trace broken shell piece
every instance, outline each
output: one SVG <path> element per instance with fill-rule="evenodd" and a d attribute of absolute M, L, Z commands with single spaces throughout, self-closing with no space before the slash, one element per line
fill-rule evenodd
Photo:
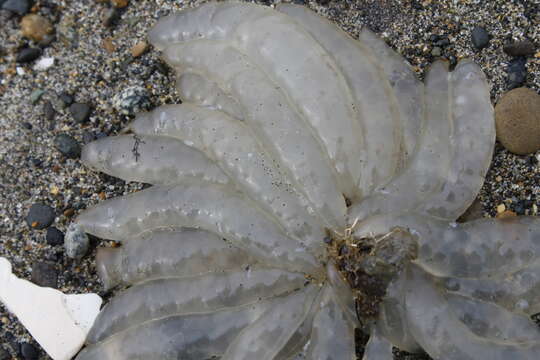
<path fill-rule="evenodd" d="M 87 334 L 99 312 L 102 300 L 97 294 L 79 294 L 67 295 L 57 290 L 38 286 L 26 280 L 20 279 L 12 274 L 12 267 L 8 260 L 0 257 L 0 300 L 20 321 L 35 339 L 54 360 L 69 360 L 77 353 L 82 346 Z M 37 307 L 35 303 L 38 298 L 41 306 Z"/>

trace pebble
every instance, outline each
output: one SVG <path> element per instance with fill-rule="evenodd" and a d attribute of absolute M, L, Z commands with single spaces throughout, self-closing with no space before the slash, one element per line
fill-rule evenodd
<path fill-rule="evenodd" d="M 46 18 L 40 15 L 36 14 L 28 14 L 22 18 L 21 23 L 21 29 L 23 36 L 32 40 L 38 42 L 42 41 L 45 37 L 53 32 L 54 28 L 51 22 Z"/>
<path fill-rule="evenodd" d="M 66 251 L 66 255 L 71 258 L 77 259 L 81 259 L 88 251 L 89 245 L 89 239 L 86 233 L 79 226 L 74 223 L 71 223 L 66 231 L 64 245 Z"/>
<path fill-rule="evenodd" d="M 510 210 L 506 210 L 502 212 L 501 212 L 496 215 L 496 218 L 500 219 L 504 219 L 516 217 L 517 215 L 516 213 Z"/>
<path fill-rule="evenodd" d="M 34 104 L 38 102 L 41 98 L 44 95 L 45 91 L 41 89 L 36 89 L 31 93 L 29 98 L 31 103 Z"/>
<path fill-rule="evenodd" d="M 525 57 L 535 55 L 535 45 L 531 41 L 527 40 L 522 40 L 524 41 L 519 41 L 508 44 L 503 47 L 504 52 L 509 55 L 514 57 L 525 56 Z"/>
<path fill-rule="evenodd" d="M 105 38 L 102 43 L 102 44 L 104 48 L 109 54 L 113 53 L 116 49 L 116 46 L 115 46 L 112 38 Z"/>
<path fill-rule="evenodd" d="M 431 54 L 434 57 L 440 57 L 442 53 L 442 49 L 439 47 L 437 46 L 432 49 Z"/>
<path fill-rule="evenodd" d="M 62 101 L 65 107 L 70 106 L 74 101 L 74 100 L 73 96 L 66 92 L 63 92 L 59 94 L 59 97 L 61 101 Z"/>
<path fill-rule="evenodd" d="M 102 21 L 104 26 L 107 27 L 112 27 L 120 17 L 120 15 L 117 9 L 113 7 L 105 10 L 102 16 Z"/>
<path fill-rule="evenodd" d="M 31 228 L 39 230 L 44 229 L 50 226 L 54 222 L 56 215 L 54 209 L 47 205 L 39 203 L 34 203 L 30 208 L 28 213 L 26 217 L 26 222 Z"/>
<path fill-rule="evenodd" d="M 82 103 L 74 103 L 72 104 L 71 104 L 69 109 L 72 116 L 76 123 L 83 123 L 87 121 L 89 119 L 92 109 L 88 104 Z"/>
<path fill-rule="evenodd" d="M 477 26 L 472 30 L 471 35 L 471 39 L 473 44 L 475 48 L 479 50 L 484 48 L 488 46 L 490 39 L 490 37 L 487 31 L 483 28 L 479 26 Z"/>
<path fill-rule="evenodd" d="M 35 64 L 33 68 L 34 70 L 39 71 L 44 71 L 48 69 L 54 65 L 55 61 L 54 57 L 45 57 L 40 59 L 35 63 Z"/>
<path fill-rule="evenodd" d="M 31 47 L 27 47 L 29 48 L 24 48 L 19 51 L 16 58 L 16 62 L 21 63 L 26 63 L 31 62 L 40 57 L 43 51 L 39 48 Z"/>
<path fill-rule="evenodd" d="M 131 53 L 134 58 L 138 57 L 145 53 L 148 47 L 148 45 L 146 41 L 141 41 L 139 42 L 131 48 Z"/>
<path fill-rule="evenodd" d="M 11 358 L 11 356 L 7 350 L 2 347 L 0 347 L 0 360 L 10 360 Z"/>
<path fill-rule="evenodd" d="M 27 14 L 30 9 L 30 4 L 29 0 L 9 0 L 5 1 L 2 7 L 3 9 L 8 10 L 21 16 Z"/>
<path fill-rule="evenodd" d="M 506 211 L 506 207 L 505 204 L 499 204 L 496 209 L 498 214 L 502 213 Z"/>
<path fill-rule="evenodd" d="M 25 342 L 23 343 L 22 343 L 20 347 L 20 351 L 24 360 L 37 360 L 39 357 L 39 350 L 33 345 L 29 343 Z"/>
<path fill-rule="evenodd" d="M 81 148 L 77 140 L 70 136 L 66 134 L 58 134 L 54 140 L 55 147 L 65 156 L 69 158 L 75 159 L 80 157 L 81 152 Z"/>
<path fill-rule="evenodd" d="M 55 246 L 62 245 L 64 242 L 64 233 L 55 227 L 53 226 L 52 226 L 47 229 L 46 236 L 46 241 L 48 245 Z"/>
<path fill-rule="evenodd" d="M 503 145 L 507 149 L 515 154 L 524 155 L 540 150 L 540 96 L 534 90 L 526 88 L 518 88 L 505 93 L 495 107 L 495 117 L 497 138 Z"/>
<path fill-rule="evenodd" d="M 126 7 L 129 3 L 129 0 L 111 0 L 112 5 L 117 8 L 122 8 Z"/>
<path fill-rule="evenodd" d="M 133 115 L 144 110 L 148 110 L 151 105 L 149 97 L 147 90 L 143 87 L 139 86 L 133 86 L 127 88 L 121 92 L 116 95 L 113 100 L 113 105 L 116 110 L 121 113 L 127 115 Z"/>
<path fill-rule="evenodd" d="M 508 74 L 507 81 L 509 90 L 522 86 L 525 83 L 527 75 L 526 61 L 526 57 L 519 57 L 510 61 L 507 70 Z"/>
<path fill-rule="evenodd" d="M 57 288 L 58 276 L 58 272 L 55 267 L 54 263 L 37 261 L 33 263 L 32 267 L 31 280 L 34 284 L 44 287 Z"/>
<path fill-rule="evenodd" d="M 43 114 L 46 120 L 49 121 L 53 121 L 55 117 L 56 113 L 56 112 L 51 102 L 46 100 L 43 106 Z"/>

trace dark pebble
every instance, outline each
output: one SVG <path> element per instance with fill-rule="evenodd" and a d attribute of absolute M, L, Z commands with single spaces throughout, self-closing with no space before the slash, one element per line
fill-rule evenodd
<path fill-rule="evenodd" d="M 26 63 L 31 62 L 40 57 L 43 51 L 39 48 L 35 48 L 31 47 L 29 48 L 25 48 L 21 49 L 17 55 L 16 60 L 16 62 L 21 63 Z"/>
<path fill-rule="evenodd" d="M 43 162 L 41 159 L 33 158 L 31 160 L 33 166 L 38 167 L 36 168 L 40 168 L 42 166 Z"/>
<path fill-rule="evenodd" d="M 472 30 L 471 35 L 471 39 L 474 46 L 476 48 L 480 50 L 488 46 L 490 39 L 490 37 L 488 33 L 484 28 L 477 26 Z"/>
<path fill-rule="evenodd" d="M 31 228 L 40 230 L 49 227 L 54 221 L 56 215 L 54 209 L 47 205 L 38 203 L 34 203 L 31 207 L 27 215 L 26 220 L 27 223 Z"/>
<path fill-rule="evenodd" d="M 23 122 L 22 121 L 21 126 L 24 128 L 28 130 L 31 130 L 33 126 L 28 122 Z"/>
<path fill-rule="evenodd" d="M 531 41 L 527 40 L 515 42 L 505 45 L 503 48 L 504 52 L 509 55 L 514 57 L 525 56 L 530 56 L 534 55 L 535 51 L 535 46 Z"/>
<path fill-rule="evenodd" d="M 27 0 L 6 0 L 2 6 L 3 9 L 13 12 L 19 15 L 24 15 L 29 12 L 30 6 L 30 2 Z"/>
<path fill-rule="evenodd" d="M 50 121 L 54 120 L 54 119 L 56 112 L 51 102 L 50 101 L 46 101 L 43 106 L 43 113 L 46 120 Z"/>
<path fill-rule="evenodd" d="M 23 359 L 28 360 L 35 360 L 39 358 L 39 351 L 34 345 L 25 342 L 20 345 L 20 351 L 23 358 Z"/>
<path fill-rule="evenodd" d="M 107 134 L 103 132 L 98 132 L 100 133 L 96 134 L 96 140 L 98 140 L 104 138 L 108 136 Z"/>
<path fill-rule="evenodd" d="M 58 273 L 53 263 L 43 262 L 33 262 L 32 268 L 31 281 L 35 284 L 44 287 L 57 288 Z"/>
<path fill-rule="evenodd" d="M 0 348 L 0 360 L 10 360 L 11 358 L 11 356 L 7 350 L 3 348 Z"/>
<path fill-rule="evenodd" d="M 80 103 L 73 103 L 70 107 L 69 109 L 72 116 L 74 120 L 78 123 L 83 123 L 87 121 L 89 119 L 92 109 L 88 104 Z"/>
<path fill-rule="evenodd" d="M 69 158 L 79 158 L 81 153 L 81 148 L 77 140 L 70 136 L 66 134 L 60 134 L 54 139 L 55 146 L 63 155 Z"/>
<path fill-rule="evenodd" d="M 63 245 L 64 241 L 64 233 L 59 230 L 56 227 L 52 226 L 47 229 L 46 237 L 46 241 L 48 245 L 54 246 Z"/>
<path fill-rule="evenodd" d="M 435 46 L 440 47 L 445 47 L 449 45 L 450 43 L 449 39 L 448 38 L 444 38 L 434 43 Z"/>
<path fill-rule="evenodd" d="M 110 27 L 114 26 L 120 17 L 120 13 L 116 8 L 112 7 L 105 10 L 102 17 L 103 25 L 106 27 Z"/>
<path fill-rule="evenodd" d="M 522 86 L 525 83 L 527 75 L 526 62 L 526 58 L 520 57 L 510 61 L 507 70 L 508 74 L 507 81 L 509 90 Z"/>
<path fill-rule="evenodd" d="M 61 100 L 65 107 L 70 106 L 72 103 L 73 105 L 74 100 L 73 96 L 66 92 L 63 92 L 59 94 L 60 101 Z"/>

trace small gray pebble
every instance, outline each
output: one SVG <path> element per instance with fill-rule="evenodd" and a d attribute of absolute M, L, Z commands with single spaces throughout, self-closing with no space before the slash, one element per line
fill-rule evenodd
<path fill-rule="evenodd" d="M 78 123 L 83 123 L 85 122 L 89 119 L 92 109 L 88 104 L 82 103 L 72 103 L 69 109 L 72 116 L 74 120 Z"/>
<path fill-rule="evenodd" d="M 28 63 L 33 61 L 41 56 L 42 52 L 43 51 L 39 48 L 30 47 L 28 48 L 24 48 L 19 51 L 16 58 L 16 62 L 21 63 Z"/>
<path fill-rule="evenodd" d="M 527 77 L 526 58 L 522 57 L 518 57 L 509 62 L 507 70 L 508 74 L 507 81 L 509 90 L 522 86 L 525 82 Z"/>
<path fill-rule="evenodd" d="M 440 47 L 434 47 L 431 52 L 431 55 L 434 57 L 440 57 L 442 53 L 442 51 Z"/>
<path fill-rule="evenodd" d="M 48 245 L 55 246 L 62 245 L 64 242 L 64 235 L 62 231 L 53 226 L 52 226 L 47 229 L 46 237 L 46 241 Z"/>
<path fill-rule="evenodd" d="M 56 216 L 54 209 L 47 205 L 38 203 L 34 203 L 31 207 L 26 217 L 26 222 L 31 228 L 40 230 L 49 227 L 53 223 Z"/>
<path fill-rule="evenodd" d="M 527 40 L 522 40 L 524 41 L 519 41 L 508 44 L 503 47 L 504 52 L 509 55 L 514 57 L 523 56 L 530 56 L 534 55 L 535 51 L 535 45 L 531 41 Z"/>
<path fill-rule="evenodd" d="M 127 88 L 115 96 L 113 100 L 113 105 L 116 110 L 121 113 L 125 115 L 133 115 L 144 110 L 148 110 L 151 105 L 148 93 L 146 89 L 140 86 L 135 86 Z"/>
<path fill-rule="evenodd" d="M 64 107 L 71 106 L 69 105 L 73 104 L 74 100 L 73 96 L 66 92 L 63 92 L 58 95 L 60 99 L 64 105 Z"/>
<path fill-rule="evenodd" d="M 471 36 L 472 44 L 473 42 L 474 47 L 480 50 L 488 46 L 490 39 L 490 37 L 488 33 L 484 28 L 477 26 L 472 30 Z"/>
<path fill-rule="evenodd" d="M 35 284 L 44 287 L 57 288 L 58 274 L 54 264 L 52 263 L 38 261 L 33 263 L 32 268 L 31 281 Z"/>
<path fill-rule="evenodd" d="M 47 121 L 53 121 L 55 117 L 56 113 L 56 112 L 51 102 L 50 101 L 46 101 L 43 106 L 43 112 L 44 116 Z"/>
<path fill-rule="evenodd" d="M 22 16 L 23 15 L 24 15 L 29 11 L 30 7 L 30 2 L 27 0 L 6 0 L 2 6 L 3 9 L 8 10 Z"/>
<path fill-rule="evenodd" d="M 21 354 L 24 360 L 37 360 L 39 357 L 39 350 L 33 345 L 25 342 L 21 344 L 20 349 Z"/>
<path fill-rule="evenodd" d="M 66 255 L 71 258 L 77 259 L 81 259 L 88 251 L 89 245 L 89 239 L 86 233 L 82 229 L 79 225 L 73 223 L 69 225 L 69 226 L 66 232 L 64 240 L 64 246 L 66 251 Z"/>
<path fill-rule="evenodd" d="M 33 104 L 37 103 L 45 93 L 45 91 L 41 89 L 35 89 L 30 95 L 30 102 Z"/>
<path fill-rule="evenodd" d="M 69 158 L 79 158 L 81 153 L 81 148 L 77 140 L 70 136 L 66 134 L 60 134 L 56 136 L 54 141 L 55 147 L 65 156 Z"/>

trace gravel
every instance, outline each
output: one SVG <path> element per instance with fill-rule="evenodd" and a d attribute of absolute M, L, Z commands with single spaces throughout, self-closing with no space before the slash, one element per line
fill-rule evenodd
<path fill-rule="evenodd" d="M 55 57 L 56 63 L 45 71 L 34 71 L 31 63 L 16 63 L 20 49 L 39 46 L 22 37 L 19 26 L 20 16 L 0 11 L 0 46 L 4 51 L 0 58 L 0 217 L 0 254 L 11 261 L 16 275 L 30 280 L 32 275 L 32 265 L 37 261 L 54 261 L 58 271 L 57 288 L 68 293 L 95 292 L 105 295 L 97 279 L 95 267 L 95 241 L 91 240 L 87 255 L 79 260 L 70 259 L 63 248 L 46 242 L 46 231 L 29 228 L 24 219 L 33 203 L 47 204 L 59 212 L 54 226 L 63 232 L 77 212 L 104 199 L 139 190 L 143 185 L 125 182 L 92 172 L 81 165 L 77 157 L 65 156 L 55 148 L 55 138 L 62 133 L 81 143 L 85 132 L 101 136 L 117 134 L 130 120 L 131 115 L 120 114 L 113 106 L 113 98 L 131 86 L 144 87 L 153 106 L 180 102 L 174 88 L 174 74 L 160 60 L 157 52 L 151 48 L 139 57 L 133 58 L 130 51 L 134 44 L 144 40 L 148 29 L 157 19 L 173 10 L 203 2 L 198 0 L 173 1 L 169 0 L 133 0 L 125 9 L 113 10 L 114 16 L 104 26 L 104 14 L 110 11 L 108 5 L 95 0 L 49 0 L 38 2 L 37 13 L 49 19 L 55 28 L 55 40 L 42 50 L 44 57 Z M 354 37 L 365 23 L 406 58 L 422 78 L 426 68 L 433 60 L 433 47 L 439 47 L 441 56 L 455 64 L 457 59 L 469 57 L 481 65 L 492 85 L 491 95 L 494 103 L 510 88 L 508 65 L 514 58 L 504 52 L 504 44 L 527 39 L 540 45 L 540 14 L 536 1 L 374 0 L 352 0 L 310 1 L 294 0 L 306 4 L 337 23 Z M 498 205 L 504 204 L 506 209 L 528 215 L 537 215 L 540 204 L 540 153 L 516 157 L 497 144 L 489 174 L 477 202 L 481 216 L 495 216 Z M 25 342 L 34 344 L 30 336 L 13 316 L 0 305 L 0 342 L 17 360 L 22 358 L 18 344 Z M 540 54 L 522 60 L 526 69 L 525 85 L 538 92 L 540 87 Z M 74 96 L 79 102 L 93 105 L 92 116 L 82 123 L 74 122 L 68 107 L 72 104 Z M 490 35 L 489 44 L 480 51 L 471 42 L 471 33 L 476 26 L 482 26 Z M 41 108 L 49 100 L 56 111 L 54 121 L 48 121 Z M 34 104 L 27 100 L 35 89 L 43 89 L 46 93 Z M 110 54 L 103 46 L 103 40 L 111 37 L 115 50 Z M 419 360 L 428 358 L 400 353 L 398 359 Z M 31 123 L 32 131 L 21 127 L 22 122 Z M 63 93 L 71 96 L 71 101 L 64 101 Z M 19 0 L 9 0 L 3 4 L 14 3 Z M 40 358 L 49 359 L 41 351 Z M 111 245 L 106 240 L 100 245 Z M 257 1 L 268 4 L 274 1 Z"/>

